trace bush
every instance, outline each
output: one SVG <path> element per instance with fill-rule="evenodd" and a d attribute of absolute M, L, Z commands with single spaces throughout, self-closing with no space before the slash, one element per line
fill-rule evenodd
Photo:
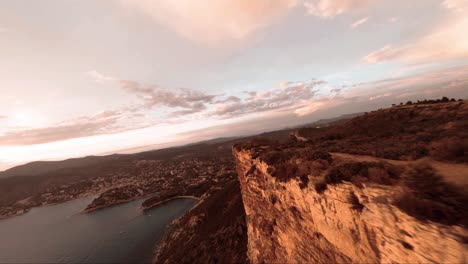
<path fill-rule="evenodd" d="M 468 142 L 456 137 L 449 138 L 445 138 L 438 141 L 432 143 L 430 149 L 430 155 L 437 159 L 443 160 L 456 161 L 461 158 L 463 158 L 468 150 Z"/>
<path fill-rule="evenodd" d="M 321 194 L 322 193 L 327 189 L 327 184 L 323 181 L 321 181 L 316 183 L 315 182 L 314 187 L 317 192 L 317 193 Z"/>
<path fill-rule="evenodd" d="M 300 182 L 299 183 L 300 188 L 302 189 L 307 188 L 309 181 L 309 179 L 307 175 L 301 175 L 299 178 Z"/>
<path fill-rule="evenodd" d="M 354 192 L 350 192 L 348 196 L 347 202 L 351 204 L 351 209 L 357 210 L 357 211 L 361 212 L 363 210 L 364 206 L 364 205 L 361 204 L 358 198 L 355 194 Z"/>
<path fill-rule="evenodd" d="M 330 170 L 330 171 L 325 177 L 326 183 L 331 184 L 341 183 L 342 181 L 359 182 L 359 183 L 364 180 L 380 184 L 390 185 L 394 179 L 399 178 L 399 171 L 393 166 L 389 164 L 380 162 L 354 162 L 352 163 L 348 163 L 337 166 Z"/>
<path fill-rule="evenodd" d="M 261 153 L 260 155 L 260 159 L 270 165 L 274 165 L 280 163 L 282 163 L 288 161 L 292 158 L 292 153 L 289 151 L 268 151 L 264 153 Z"/>
<path fill-rule="evenodd" d="M 445 224 L 459 224 L 466 227 L 468 223 L 468 214 L 466 208 L 466 204 L 468 204 L 468 195 L 461 189 L 444 181 L 442 177 L 436 173 L 430 165 L 422 163 L 408 169 L 404 176 L 404 186 L 407 190 L 395 200 L 395 205 L 403 211 L 412 216 L 423 221 L 428 220 Z"/>
<path fill-rule="evenodd" d="M 313 151 L 309 149 L 304 150 L 306 151 L 301 152 L 302 159 L 303 158 L 309 160 L 325 160 L 329 163 L 331 163 L 333 161 L 332 157 L 328 152 L 320 151 Z M 301 158 L 300 156 L 299 158 Z"/>

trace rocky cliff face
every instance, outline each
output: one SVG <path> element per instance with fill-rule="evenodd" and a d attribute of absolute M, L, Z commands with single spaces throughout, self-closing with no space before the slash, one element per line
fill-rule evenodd
<path fill-rule="evenodd" d="M 248 257 L 252 263 L 342 263 L 425 263 L 432 262 L 455 263 L 466 263 L 468 259 L 468 231 L 458 222 L 451 225 L 441 222 L 419 219 L 411 216 L 395 205 L 397 197 L 400 203 L 405 203 L 405 199 L 402 195 L 406 187 L 401 184 L 401 168 L 384 163 L 358 162 L 338 154 L 308 153 L 307 148 L 285 147 L 278 147 L 259 144 L 251 145 L 234 145 L 233 152 L 237 162 L 237 168 L 246 215 L 248 240 Z M 346 178 L 346 173 L 357 175 Z"/>

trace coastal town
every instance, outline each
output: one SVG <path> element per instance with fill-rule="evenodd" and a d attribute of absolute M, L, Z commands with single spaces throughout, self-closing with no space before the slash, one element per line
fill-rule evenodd
<path fill-rule="evenodd" d="M 134 157 L 120 165 L 118 161 L 110 161 L 105 164 L 105 173 L 93 175 L 93 170 L 85 168 L 70 169 L 70 174 L 75 174 L 80 170 L 81 179 L 58 184 L 61 180 L 44 178 L 35 188 L 39 189 L 36 194 L 30 195 L 26 193 L 22 198 L 0 206 L 0 217 L 5 218 L 22 214 L 34 207 L 56 204 L 79 198 L 94 197 L 92 202 L 84 211 L 89 212 L 112 205 L 141 198 L 150 198 L 156 203 L 169 198 L 184 195 L 200 197 L 208 190 L 235 178 L 235 166 L 231 156 L 229 147 L 208 145 L 197 151 L 182 153 L 184 148 L 181 148 L 181 155 L 174 155 L 168 158 Z"/>

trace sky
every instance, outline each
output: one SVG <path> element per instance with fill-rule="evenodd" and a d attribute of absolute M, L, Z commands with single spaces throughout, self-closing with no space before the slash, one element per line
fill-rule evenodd
<path fill-rule="evenodd" d="M 189 143 L 213 138 L 245 135 L 278 129 L 350 113 L 368 111 L 404 101 L 445 96 L 468 99 L 468 0 L 215 0 L 211 1 L 185 0 L 1 0 L 0 5 L 0 170 L 35 160 L 57 160 L 75 157 L 116 153 L 128 153 Z"/>

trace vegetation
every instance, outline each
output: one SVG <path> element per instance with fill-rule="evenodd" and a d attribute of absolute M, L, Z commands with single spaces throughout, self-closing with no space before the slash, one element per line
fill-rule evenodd
<path fill-rule="evenodd" d="M 444 104 L 418 105 L 417 103 L 407 107 L 397 107 L 375 111 L 332 126 L 319 128 L 314 127 L 302 128 L 298 130 L 298 135 L 309 140 L 305 143 L 311 148 L 325 152 L 340 152 L 361 155 L 368 155 L 387 159 L 400 160 L 415 160 L 428 156 L 438 160 L 456 162 L 468 162 L 468 102 L 454 102 L 450 101 Z"/>
<path fill-rule="evenodd" d="M 340 183 L 343 181 L 347 181 L 356 183 L 360 185 L 364 182 L 371 182 L 380 184 L 389 185 L 396 181 L 395 180 L 399 178 L 399 173 L 398 169 L 390 164 L 385 163 L 381 162 L 353 162 L 351 163 L 346 163 L 335 167 L 331 169 L 325 177 L 325 182 L 328 184 L 335 184 Z"/>
<path fill-rule="evenodd" d="M 444 181 L 442 177 L 436 173 L 429 164 L 421 163 L 408 169 L 403 177 L 404 179 L 403 183 L 406 191 L 395 200 L 395 205 L 408 214 L 421 220 L 428 220 L 445 224 L 455 225 L 458 224 L 468 227 L 468 212 L 465 207 L 468 203 L 468 195 L 460 188 Z"/>
<path fill-rule="evenodd" d="M 273 147 L 272 150 L 262 152 L 259 156 L 260 159 L 270 165 L 269 169 L 269 173 L 281 181 L 287 181 L 291 178 L 297 177 L 299 179 L 301 188 L 307 187 L 309 181 L 308 176 L 309 174 L 316 175 L 327 168 L 331 164 L 333 160 L 331 156 L 328 152 L 318 151 L 314 151 L 309 148 L 289 150 L 283 148 L 284 149 Z"/>
<path fill-rule="evenodd" d="M 324 181 L 320 181 L 314 184 L 314 186 L 315 190 L 320 194 L 324 192 L 327 188 L 327 183 L 324 182 Z"/>
<path fill-rule="evenodd" d="M 447 160 L 463 162 L 467 162 L 468 154 L 468 139 L 463 139 L 456 137 L 450 137 L 448 138 L 444 138 L 437 141 L 432 142 L 430 146 L 430 154 L 437 159 L 442 160 Z"/>
<path fill-rule="evenodd" d="M 422 104 L 432 104 L 441 103 L 454 102 L 459 101 L 459 102 L 463 101 L 463 99 L 459 99 L 457 100 L 454 98 L 449 99 L 449 98 L 444 96 L 440 99 L 433 99 L 427 100 L 429 99 L 421 100 L 416 101 L 418 102 L 407 101 L 405 105 Z M 399 106 L 404 105 L 404 104 L 402 101 Z M 394 103 L 392 106 L 396 106 Z"/>
<path fill-rule="evenodd" d="M 360 202 L 358 198 L 354 192 L 350 192 L 348 196 L 348 203 L 352 204 L 351 205 L 351 209 L 356 210 L 360 212 L 362 211 L 364 207 Z"/>

